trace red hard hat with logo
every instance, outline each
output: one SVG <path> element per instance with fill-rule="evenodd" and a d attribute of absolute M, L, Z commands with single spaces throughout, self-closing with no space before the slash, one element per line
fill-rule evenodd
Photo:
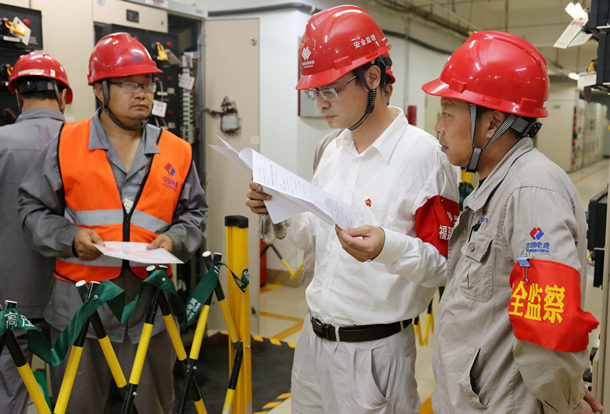
<path fill-rule="evenodd" d="M 15 93 L 17 80 L 26 77 L 42 77 L 51 79 L 56 81 L 62 85 L 67 89 L 66 103 L 71 103 L 73 94 L 70 86 L 65 69 L 56 59 L 45 53 L 33 51 L 25 55 L 21 55 L 13 68 L 9 78 L 8 87 L 11 93 Z"/>
<path fill-rule="evenodd" d="M 299 64 L 300 78 L 295 89 L 302 90 L 316 88 L 333 82 L 345 74 L 381 56 L 389 50 L 391 46 L 379 26 L 366 10 L 353 6 L 338 6 L 316 14 L 309 19 L 299 50 Z"/>
<path fill-rule="evenodd" d="M 530 43 L 518 36 L 500 31 L 480 31 L 474 33 L 454 52 L 445 65 L 439 78 L 426 84 L 421 88 L 428 94 L 460 100 L 507 113 L 534 118 L 544 117 L 548 115 L 545 105 L 548 98 L 549 84 L 546 61 L 541 53 Z"/>
<path fill-rule="evenodd" d="M 120 32 L 107 35 L 97 42 L 91 54 L 89 61 L 89 67 L 88 82 L 90 86 L 95 82 L 109 78 L 158 73 L 162 72 L 157 66 L 144 46 L 137 40 L 133 38 L 130 34 Z"/>

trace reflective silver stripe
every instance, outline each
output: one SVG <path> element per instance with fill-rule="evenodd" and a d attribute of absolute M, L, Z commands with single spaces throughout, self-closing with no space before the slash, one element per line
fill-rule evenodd
<path fill-rule="evenodd" d="M 83 265 L 88 266 L 95 266 L 118 267 L 122 267 L 122 260 L 117 258 L 101 255 L 97 259 L 93 260 L 82 260 L 76 257 L 72 258 L 66 258 L 56 259 L 59 261 L 63 261 L 75 264 Z"/>
<path fill-rule="evenodd" d="M 143 212 L 136 209 L 133 213 L 131 223 L 149 231 L 156 233 L 160 233 L 168 229 L 170 224 L 160 219 L 149 214 Z"/>
<path fill-rule="evenodd" d="M 123 209 L 93 210 L 75 210 L 66 206 L 64 216 L 71 222 L 79 225 L 88 226 L 111 225 L 119 225 L 123 224 Z"/>

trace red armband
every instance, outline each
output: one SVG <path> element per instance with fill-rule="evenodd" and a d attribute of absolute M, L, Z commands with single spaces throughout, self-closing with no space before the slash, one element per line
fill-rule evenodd
<path fill-rule="evenodd" d="M 520 258 L 513 268 L 510 277 L 512 292 L 508 309 L 509 318 L 513 326 L 514 336 L 518 339 L 533 343 L 552 350 L 567 352 L 577 352 L 585 350 L 588 345 L 588 333 L 597 327 L 598 322 L 592 314 L 581 309 L 580 274 L 575 268 L 559 263 L 545 260 Z"/>
<path fill-rule="evenodd" d="M 417 237 L 423 241 L 434 245 L 441 254 L 446 257 L 448 253 L 448 242 L 454 226 L 459 216 L 460 212 L 458 203 L 444 197 L 438 195 L 428 199 L 425 204 L 418 209 L 416 213 L 416 231 Z"/>

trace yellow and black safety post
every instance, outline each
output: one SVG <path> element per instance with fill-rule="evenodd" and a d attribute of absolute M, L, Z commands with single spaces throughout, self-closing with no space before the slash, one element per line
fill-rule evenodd
<path fill-rule="evenodd" d="M 96 336 L 116 385 L 119 390 L 123 390 L 127 384 L 124 374 L 120 365 L 113 347 L 104 327 L 98 312 L 96 309 L 90 317 L 90 322 L 94 329 Z M 84 303 L 87 300 L 88 292 L 85 281 L 80 281 L 75 284 Z M 99 282 L 92 281 L 90 285 L 91 294 L 94 294 L 96 288 L 99 284 Z"/>
<path fill-rule="evenodd" d="M 235 322 L 239 336 L 243 342 L 243 362 L 242 373 L 238 378 L 235 394 L 235 400 L 230 413 L 237 414 L 252 413 L 251 352 L 249 285 L 244 292 L 234 283 L 228 283 L 228 295 L 231 314 L 235 315 Z M 248 274 L 248 220 L 245 216 L 234 215 L 225 217 L 227 252 L 227 265 L 233 272 L 242 277 Z M 235 347 L 229 345 L 229 361 L 237 361 L 235 357 L 238 351 Z"/>
<path fill-rule="evenodd" d="M 66 410 L 82 354 L 84 344 L 91 318 L 90 316 L 85 322 L 80 331 L 79 335 L 72 346 L 64 375 L 62 381 L 60 389 L 54 409 L 54 414 L 64 414 Z M 88 300 L 95 285 L 90 285 L 85 295 L 87 300 Z M 76 285 L 77 289 L 81 287 L 86 282 L 82 281 Z"/>
<path fill-rule="evenodd" d="M 179 330 L 177 326 L 169 304 L 164 294 L 161 291 L 158 297 L 158 304 L 161 311 L 171 340 L 177 355 L 178 360 L 185 364 L 187 356 L 183 343 L 181 339 Z M 192 376 L 186 384 L 191 393 L 192 399 L 198 414 L 206 414 L 207 412 L 204 405 L 203 400 L 196 382 L 195 378 Z M 164 265 L 159 265 L 159 269 L 163 269 L 167 274 L 168 267 Z"/>
<path fill-rule="evenodd" d="M 413 324 L 415 339 L 416 339 L 418 344 L 421 346 L 423 345 L 422 333 L 421 331 L 420 320 L 419 316 L 416 316 L 413 320 Z"/>
<path fill-rule="evenodd" d="M 273 241 L 266 245 L 260 253 L 261 259 L 270 247 L 273 250 L 284 266 L 289 273 L 291 279 L 293 279 L 300 273 L 304 266 L 303 262 L 294 272 L 286 260 L 282 256 L 279 251 L 275 246 Z"/>
<path fill-rule="evenodd" d="M 244 346 L 243 341 L 240 340 L 240 335 L 231 313 L 230 307 L 227 302 L 219 280 L 214 289 L 214 293 L 216 296 L 226 325 L 229 332 L 229 338 L 234 351 L 234 359 L 232 364 L 231 373 L 222 411 L 223 414 L 230 414 L 237 390 L 237 386 L 242 365 L 243 360 Z M 208 269 L 215 263 L 221 262 L 222 257 L 221 253 L 215 253 L 214 258 L 212 263 L 209 257 L 204 256 L 204 260 Z M 244 411 L 237 411 L 243 414 Z"/>
<path fill-rule="evenodd" d="M 432 334 L 434 331 L 434 319 L 432 305 L 432 299 L 428 306 L 427 310 L 426 319 L 425 331 L 424 336 L 423 345 L 428 345 L 429 334 Z"/>
<path fill-rule="evenodd" d="M 121 411 L 121 414 L 130 414 L 135 400 L 137 386 L 138 386 L 146 356 L 152 332 L 160 295 L 162 294 L 159 288 L 150 286 L 153 290 L 140 337 L 140 340 L 136 352 L 125 397 Z M 148 266 L 146 269 L 150 275 L 155 270 L 155 266 Z"/>
<path fill-rule="evenodd" d="M 36 409 L 39 414 L 51 414 L 50 409 L 40 388 L 35 378 L 31 368 L 24 355 L 12 330 L 8 330 L 2 338 L 3 342 L 6 346 L 16 366 L 19 373 L 34 404 Z M 15 308 L 17 303 L 13 301 L 5 301 L 6 308 Z M 2 349 L 0 346 L 0 353 Z M 0 310 L 2 310 L 1 305 Z"/>
<path fill-rule="evenodd" d="M 210 310 L 213 292 L 209 296 L 206 300 L 202 309 L 199 314 L 198 319 L 189 355 L 185 365 L 186 375 L 185 385 L 182 392 L 179 405 L 178 414 L 183 414 L 186 406 L 188 392 L 188 388 L 192 382 L 194 375 L 194 371 L 196 368 L 195 362 L 198 360 Z M 212 254 L 208 251 L 203 253 L 204 259 Z"/>

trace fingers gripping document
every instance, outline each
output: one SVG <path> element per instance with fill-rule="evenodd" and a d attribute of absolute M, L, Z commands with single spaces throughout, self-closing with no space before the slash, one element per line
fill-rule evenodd
<path fill-rule="evenodd" d="M 273 223 L 277 223 L 303 212 L 310 212 L 331 225 L 337 224 L 340 228 L 353 228 L 355 221 L 355 212 L 351 206 L 335 198 L 321 189 L 276 163 L 265 157 L 251 148 L 244 148 L 239 153 L 228 143 L 217 135 L 217 137 L 225 146 L 209 145 L 213 148 L 251 173 L 254 181 L 262 186 L 265 192 L 273 196 L 272 200 L 264 201 Z"/>
<path fill-rule="evenodd" d="M 147 264 L 162 264 L 183 263 L 182 261 L 165 249 L 160 248 L 149 250 L 147 248 L 148 243 L 130 242 L 106 241 L 103 245 L 93 244 L 104 255 L 120 259 L 129 260 L 133 262 Z"/>

